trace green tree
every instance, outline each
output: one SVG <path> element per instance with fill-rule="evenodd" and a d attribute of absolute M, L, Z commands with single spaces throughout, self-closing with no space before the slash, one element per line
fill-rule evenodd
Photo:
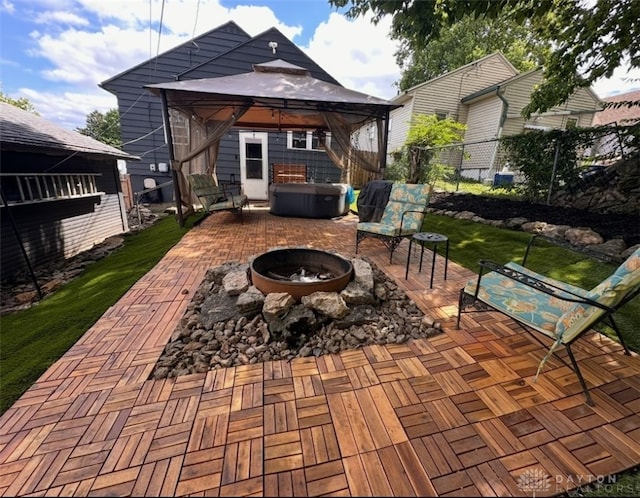
<path fill-rule="evenodd" d="M 122 147 L 121 131 L 119 115 L 117 109 L 112 109 L 103 114 L 96 110 L 92 111 L 86 118 L 86 126 L 83 128 L 75 128 L 78 132 L 91 137 L 108 145 L 118 148 Z"/>
<path fill-rule="evenodd" d="M 436 115 L 413 114 L 407 138 L 402 147 L 392 153 L 393 162 L 386 177 L 395 180 L 404 180 L 408 183 L 427 183 L 432 184 L 443 177 L 447 168 L 433 161 L 435 154 L 435 148 L 448 145 L 462 141 L 466 125 L 450 119 L 438 119 Z"/>
<path fill-rule="evenodd" d="M 26 98 L 22 98 L 16 99 L 9 96 L 0 91 L 0 102 L 4 102 L 39 116 L 39 114 L 36 110 L 33 104 Z"/>
<path fill-rule="evenodd" d="M 432 39 L 423 49 L 415 48 L 409 40 L 404 40 L 401 47 L 396 54 L 396 59 L 403 71 L 399 86 L 401 90 L 405 90 L 417 84 L 424 82 L 465 65 L 494 52 L 501 51 L 512 64 L 521 72 L 528 71 L 544 64 L 550 53 L 551 44 L 535 36 L 527 22 L 521 24 L 515 22 L 507 15 L 492 20 L 483 16 L 475 17 L 467 15 L 458 22 L 441 30 L 439 39 Z"/>
<path fill-rule="evenodd" d="M 601 77 L 610 77 L 616 68 L 628 63 L 632 69 L 640 66 L 640 1 L 635 0 L 451 0 L 329 0 L 330 4 L 340 8 L 347 7 L 347 17 L 354 18 L 372 11 L 374 24 L 387 15 L 393 15 L 391 36 L 396 39 L 409 41 L 415 48 L 422 48 L 434 39 L 438 39 L 443 29 L 453 25 L 468 15 L 496 19 L 508 12 L 511 19 L 517 23 L 530 22 L 531 29 L 536 36 L 553 42 L 553 49 L 544 67 L 544 81 L 534 91 L 530 105 L 523 110 L 526 118 L 534 112 L 543 112 L 564 102 L 580 87 L 588 87 Z"/>

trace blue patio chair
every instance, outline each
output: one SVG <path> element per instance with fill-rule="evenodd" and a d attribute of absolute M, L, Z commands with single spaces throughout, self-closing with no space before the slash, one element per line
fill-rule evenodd
<path fill-rule="evenodd" d="M 391 191 L 380 222 L 361 222 L 357 224 L 356 243 L 355 252 L 358 253 L 359 243 L 366 237 L 378 238 L 390 251 L 390 264 L 392 260 L 393 253 L 403 239 L 411 236 L 421 230 L 423 223 L 432 189 L 429 184 L 409 184 L 397 183 L 392 186 Z"/>

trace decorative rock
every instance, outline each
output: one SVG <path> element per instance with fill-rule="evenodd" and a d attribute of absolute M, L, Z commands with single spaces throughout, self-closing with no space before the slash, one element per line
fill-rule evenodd
<path fill-rule="evenodd" d="M 531 233 L 541 234 L 547 226 L 546 222 L 535 221 L 533 222 L 528 222 L 521 225 L 521 230 L 526 232 Z"/>
<path fill-rule="evenodd" d="M 317 311 L 324 315 L 334 319 L 342 318 L 348 313 L 348 309 L 346 303 L 338 293 L 332 292 L 315 292 L 309 295 L 301 297 L 302 304 L 306 307 Z"/>
<path fill-rule="evenodd" d="M 592 230 L 587 228 L 569 228 L 565 233 L 564 237 L 570 244 L 580 246 L 595 245 L 602 244 L 604 241 L 602 237 L 598 234 Z"/>
<path fill-rule="evenodd" d="M 236 303 L 236 307 L 241 314 L 252 316 L 263 308 L 265 297 L 255 286 L 251 286 L 247 291 L 239 295 Z"/>
<path fill-rule="evenodd" d="M 270 293 L 265 298 L 262 310 L 263 315 L 276 317 L 284 315 L 291 307 L 295 305 L 295 299 L 287 293 Z"/>
<path fill-rule="evenodd" d="M 529 220 L 523 217 L 516 217 L 514 218 L 510 218 L 505 221 L 505 226 L 510 229 L 520 229 L 526 222 L 527 224 Z"/>
<path fill-rule="evenodd" d="M 589 250 L 590 249 L 603 254 L 616 257 L 622 253 L 623 253 L 626 248 L 626 245 L 623 239 L 611 239 L 603 243 L 589 246 Z"/>
<path fill-rule="evenodd" d="M 222 282 L 225 292 L 229 295 L 234 296 L 246 291 L 249 287 L 250 283 L 246 271 L 233 271 L 225 275 Z"/>
<path fill-rule="evenodd" d="M 551 238 L 560 240 L 564 239 L 565 234 L 567 230 L 572 227 L 565 225 L 560 225 L 546 224 L 542 229 L 541 234 Z"/>
<path fill-rule="evenodd" d="M 621 253 L 621 257 L 624 259 L 626 259 L 634 252 L 639 248 L 640 248 L 640 244 L 636 244 L 628 248 Z"/>
<path fill-rule="evenodd" d="M 456 219 L 471 220 L 476 216 L 475 213 L 468 211 L 462 211 L 452 216 Z"/>
<path fill-rule="evenodd" d="M 215 323 L 228 320 L 238 316 L 235 306 L 236 299 L 224 293 L 217 293 L 209 296 L 203 303 L 201 309 L 200 320 L 205 328 L 209 328 Z"/>
<path fill-rule="evenodd" d="M 225 271 L 238 271 L 239 265 L 231 264 L 209 270 L 193 297 L 157 364 L 150 378 L 174 377 L 208 370 L 281 359 L 290 360 L 295 357 L 318 356 L 325 354 L 336 354 L 346 349 L 358 348 L 370 344 L 401 343 L 411 338 L 418 339 L 440 333 L 440 328 L 431 326 L 417 306 L 400 288 L 372 263 L 365 261 L 371 267 L 376 295 L 387 297 L 370 304 L 347 307 L 349 314 L 335 320 L 318 311 L 296 303 L 288 294 L 270 294 L 264 297 L 263 312 L 249 319 L 241 314 L 235 305 L 230 305 L 233 317 L 216 322 L 210 320 L 214 301 L 218 306 L 222 302 L 211 297 L 226 295 L 222 283 Z M 253 294 L 254 290 L 250 288 L 236 299 L 242 302 L 244 294 Z M 339 302 L 338 293 L 326 293 L 334 295 L 333 299 Z M 236 297 L 226 296 L 233 303 Z"/>

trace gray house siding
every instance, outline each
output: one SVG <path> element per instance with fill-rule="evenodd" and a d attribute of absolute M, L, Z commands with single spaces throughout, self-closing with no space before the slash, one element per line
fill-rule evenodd
<path fill-rule="evenodd" d="M 23 255 L 12 223 L 12 219 L 32 265 L 46 264 L 71 257 L 114 235 L 128 231 L 124 210 L 124 204 L 120 190 L 116 159 L 82 157 L 78 155 L 55 167 L 65 156 L 3 151 L 1 158 L 3 174 L 12 173 L 35 173 L 46 172 L 58 174 L 69 173 L 99 173 L 96 182 L 99 194 L 87 197 L 11 205 L 1 207 L 0 229 L 2 244 L 0 255 L 0 265 L 3 281 L 28 268 Z"/>
<path fill-rule="evenodd" d="M 234 23 L 230 22 L 220 27 L 144 62 L 102 83 L 101 87 L 117 96 L 122 132 L 123 150 L 142 158 L 140 162 L 127 161 L 127 171 L 130 175 L 133 191 L 138 192 L 142 190 L 144 178 L 155 178 L 157 185 L 171 180 L 171 171 L 159 172 L 157 165 L 161 163 L 170 164 L 169 154 L 165 141 L 163 125 L 161 100 L 146 90 L 144 85 L 166 81 L 173 81 L 181 73 L 215 57 L 251 37 Z M 163 200 L 171 201 L 173 196 L 173 188 L 167 188 L 162 191 Z M 224 75 L 216 72 L 207 77 L 212 77 Z M 152 171 L 149 164 L 156 164 L 156 170 Z"/>
<path fill-rule="evenodd" d="M 308 69 L 313 77 L 334 83 L 338 83 L 276 29 L 270 29 L 252 39 L 234 23 L 230 22 L 211 31 L 194 40 L 162 54 L 156 59 L 151 59 L 102 83 L 102 87 L 117 96 L 122 130 L 123 150 L 142 159 L 139 163 L 128 161 L 127 166 L 134 192 L 142 191 L 144 178 L 155 178 L 157 185 L 171 180 L 171 171 L 160 172 L 157 165 L 161 163 L 170 164 L 163 128 L 161 100 L 143 88 L 144 85 L 168 81 L 221 77 L 251 71 L 254 64 L 279 58 Z M 239 182 L 240 174 L 238 130 L 233 130 L 221 141 L 217 159 L 217 172 L 220 181 L 227 181 L 232 173 Z M 320 153 L 323 158 L 322 169 L 332 169 L 330 176 L 340 178 L 339 169 L 335 167 L 324 153 Z M 289 154 L 290 162 L 295 163 L 308 159 L 306 151 L 291 150 Z M 272 133 L 269 138 L 270 157 L 272 150 L 277 157 L 280 145 L 276 134 Z M 173 201 L 173 187 L 162 189 L 162 201 Z M 269 41 L 276 41 L 278 45 L 275 55 L 269 45 Z M 150 164 L 155 165 L 156 171 L 151 170 Z M 194 44 L 199 49 L 194 52 Z"/>

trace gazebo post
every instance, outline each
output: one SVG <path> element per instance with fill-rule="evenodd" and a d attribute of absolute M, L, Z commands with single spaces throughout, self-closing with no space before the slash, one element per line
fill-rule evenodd
<path fill-rule="evenodd" d="M 166 137 L 168 144 L 168 149 L 171 167 L 172 177 L 174 189 L 174 195 L 176 199 L 176 205 L 178 221 L 181 228 L 184 227 L 184 219 L 182 209 L 180 185 L 178 179 L 178 172 L 175 167 L 175 157 L 173 145 L 173 139 L 171 130 L 169 110 L 167 102 L 166 91 L 162 89 L 160 91 L 161 95 L 163 112 L 163 120 Z"/>

